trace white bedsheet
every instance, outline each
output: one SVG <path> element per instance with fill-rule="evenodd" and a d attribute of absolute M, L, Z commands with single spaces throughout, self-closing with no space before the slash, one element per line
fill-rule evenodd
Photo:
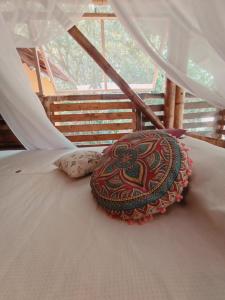
<path fill-rule="evenodd" d="M 72 180 L 56 169 L 52 162 L 66 151 L 24 151 L 7 157 L 7 152 L 1 153 L 0 172 L 0 300 L 9 300 L 134 300 L 225 300 L 225 294 L 225 172 L 225 150 L 187 137 L 185 142 L 192 148 L 191 155 L 194 161 L 194 168 L 186 205 L 174 205 L 167 214 L 156 218 L 151 222 L 141 226 L 136 225 L 130 226 L 125 223 L 108 218 L 103 212 L 96 208 L 89 185 L 89 177 L 78 180 Z"/>

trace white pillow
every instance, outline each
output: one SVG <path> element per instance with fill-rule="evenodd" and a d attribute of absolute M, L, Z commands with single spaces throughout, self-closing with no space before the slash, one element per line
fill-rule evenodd
<path fill-rule="evenodd" d="M 69 177 L 74 178 L 79 178 L 89 174 L 92 173 L 95 168 L 99 162 L 102 156 L 102 154 L 98 152 L 94 151 L 79 150 L 77 151 L 63 156 L 54 163 L 58 168 L 66 173 Z"/>

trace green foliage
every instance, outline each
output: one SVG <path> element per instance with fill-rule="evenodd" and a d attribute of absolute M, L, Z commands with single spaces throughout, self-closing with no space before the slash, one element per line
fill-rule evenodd
<path fill-rule="evenodd" d="M 189 60 L 188 63 L 188 76 L 194 80 L 205 86 L 211 88 L 214 83 L 214 78 L 212 74 L 211 74 L 206 70 L 202 68 L 196 63 L 192 60 Z"/>
<path fill-rule="evenodd" d="M 105 46 L 106 52 L 105 56 L 110 63 L 121 75 L 129 84 L 146 84 L 149 89 L 153 79 L 155 67 L 150 58 L 145 54 L 117 20 L 104 20 Z M 72 89 L 84 89 L 88 87 L 88 89 L 99 89 L 103 88 L 103 83 L 105 76 L 103 72 L 81 47 L 66 33 L 65 34 L 48 43 L 45 48 L 52 62 L 60 66 L 72 79 L 74 83 L 67 83 L 60 80 L 56 79 L 56 83 L 59 90 Z M 100 20 L 83 20 L 79 22 L 78 27 L 88 38 L 95 46 L 98 50 L 102 52 L 101 30 Z M 164 72 L 159 72 L 156 84 L 155 92 L 162 92 L 164 87 L 165 77 Z M 111 80 L 107 77 L 106 81 L 110 84 Z M 159 40 L 155 39 L 156 44 L 159 44 Z"/>

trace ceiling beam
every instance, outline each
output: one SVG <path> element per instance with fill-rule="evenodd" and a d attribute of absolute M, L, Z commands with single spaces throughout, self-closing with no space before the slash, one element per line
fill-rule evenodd
<path fill-rule="evenodd" d="M 85 13 L 82 15 L 82 19 L 108 19 L 112 20 L 113 19 L 117 19 L 117 16 L 113 13 Z"/>
<path fill-rule="evenodd" d="M 92 4 L 97 5 L 108 5 L 108 3 L 109 5 L 108 0 L 92 0 L 92 2 L 91 0 Z"/>
<path fill-rule="evenodd" d="M 92 58 L 107 75 L 114 81 L 127 97 L 129 99 L 135 104 L 136 108 L 142 112 L 153 125 L 157 128 L 164 128 L 164 126 L 157 116 L 154 113 L 149 106 L 147 106 L 141 98 L 131 89 L 129 85 L 117 72 L 108 62 L 104 57 L 90 42 L 81 32 L 76 26 L 73 26 L 68 32 L 74 39 Z"/>

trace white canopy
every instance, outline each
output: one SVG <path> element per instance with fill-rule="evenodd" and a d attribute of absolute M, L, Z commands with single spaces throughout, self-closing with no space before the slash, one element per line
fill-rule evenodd
<path fill-rule="evenodd" d="M 224 38 L 225 21 L 224 17 L 225 11 L 225 0 L 130 0 L 111 0 L 115 12 L 126 27 L 142 47 L 161 68 L 166 72 L 168 77 L 186 90 L 195 95 L 206 100 L 215 106 L 220 107 L 225 107 L 225 86 L 224 82 L 225 74 L 225 36 Z"/>
<path fill-rule="evenodd" d="M 166 71 L 168 77 L 188 91 L 199 97 L 207 100 L 215 106 L 220 107 L 225 107 L 225 41 L 224 34 L 225 22 L 224 18 L 225 10 L 225 4 L 224 0 L 123 0 L 110 0 L 115 12 L 126 27 L 143 48 L 160 67 Z M 20 60 L 15 47 L 33 47 L 44 44 L 49 40 L 60 34 L 63 30 L 67 30 L 78 20 L 89 0 L 0 0 L 0 33 L 1 37 L 0 54 L 0 112 L 10 127 L 26 148 L 31 149 L 41 148 L 46 149 L 68 147 L 74 147 L 63 135 L 56 130 L 48 119 L 36 95 L 32 92 L 22 68 Z"/>
<path fill-rule="evenodd" d="M 2 16 L 0 13 L 0 34 L 1 38 L 0 51 L 0 112 L 9 126 L 24 146 L 28 149 L 74 148 L 75 146 L 64 137 L 52 124 L 48 119 L 42 106 L 38 98 L 33 92 L 24 72 L 19 55 L 17 54 L 16 47 L 33 47 L 44 44 L 45 42 L 68 29 L 81 17 L 83 8 L 88 1 L 82 0 L 66 0 L 62 1 L 50 0 L 0 0 L 0 9 Z"/>

